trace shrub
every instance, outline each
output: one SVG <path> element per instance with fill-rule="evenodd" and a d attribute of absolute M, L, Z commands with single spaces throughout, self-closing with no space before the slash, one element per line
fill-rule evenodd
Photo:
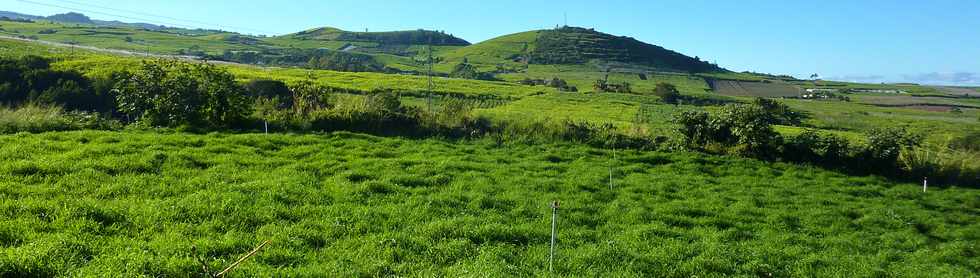
<path fill-rule="evenodd" d="M 177 127 L 182 126 L 223 128 L 240 123 L 249 113 L 251 108 L 243 91 L 234 80 L 234 76 L 224 70 L 209 64 L 192 64 L 171 60 L 145 62 L 115 86 L 116 97 L 120 111 L 136 118 L 142 123 L 153 126 Z"/>
<path fill-rule="evenodd" d="M 448 77 L 455 78 L 465 79 L 484 80 L 496 80 L 491 74 L 479 72 L 477 67 L 469 63 L 464 60 L 464 61 L 454 66 Z"/>
<path fill-rule="evenodd" d="M 276 80 L 261 80 L 253 80 L 247 83 L 245 90 L 249 97 L 256 99 L 264 99 L 274 101 L 277 109 L 287 109 L 292 108 L 293 103 L 292 92 L 288 86 L 284 82 Z"/>
<path fill-rule="evenodd" d="M 804 117 L 802 113 L 793 110 L 784 104 L 771 99 L 761 98 L 756 98 L 753 102 L 753 104 L 759 107 L 766 112 L 766 116 L 770 118 L 769 121 L 775 124 L 793 126 L 800 126 Z"/>
<path fill-rule="evenodd" d="M 34 132 L 61 131 L 87 129 L 96 129 L 111 130 L 120 128 L 121 124 L 115 121 L 106 118 L 97 113 L 81 112 L 67 112 L 59 107 L 44 106 L 30 104 L 15 108 L 10 108 L 0 107 L 0 134 L 5 134 L 21 132 Z"/>
<path fill-rule="evenodd" d="M 771 127 L 774 123 L 770 113 L 760 106 L 756 105 L 732 104 L 725 107 L 721 113 L 720 120 L 723 123 L 722 128 L 728 128 L 727 133 L 730 133 L 730 138 L 736 142 L 734 152 L 745 155 L 763 158 L 771 158 L 775 157 L 778 146 L 782 144 L 782 139 L 778 133 Z"/>
<path fill-rule="evenodd" d="M 0 59 L 0 103 L 11 105 L 20 105 L 26 103 L 36 103 L 51 106 L 60 106 L 69 111 L 79 110 L 85 111 L 113 112 L 112 95 L 101 85 L 112 80 L 97 80 L 98 87 L 94 87 L 93 81 L 74 71 L 58 71 L 49 69 L 50 63 L 47 59 L 36 56 L 27 56 L 19 59 Z"/>
<path fill-rule="evenodd" d="M 298 117 L 307 118 L 314 112 L 329 107 L 329 89 L 314 82 L 312 77 L 309 77 L 288 87 L 291 92 L 293 110 Z"/>
<path fill-rule="evenodd" d="M 832 134 L 827 134 L 823 135 L 813 130 L 807 130 L 802 133 L 786 141 L 784 147 L 784 158 L 791 161 L 804 162 L 818 162 L 827 165 L 838 165 L 849 158 L 850 145 L 846 139 Z"/>
<path fill-rule="evenodd" d="M 917 134 L 913 134 L 902 128 L 877 128 L 870 130 L 867 134 L 868 144 L 865 155 L 873 165 L 880 167 L 889 167 L 886 169 L 893 169 L 903 149 L 909 149 L 917 147 L 922 144 L 922 136 Z"/>
<path fill-rule="evenodd" d="M 664 103 L 673 104 L 677 104 L 681 96 L 675 85 L 668 83 L 661 83 L 657 83 L 657 84 L 654 90 L 654 94 L 659 97 Z"/>
<path fill-rule="evenodd" d="M 731 104 L 724 107 L 719 115 L 711 115 L 705 112 L 693 111 L 686 111 L 677 116 L 676 120 L 681 126 L 679 131 L 687 140 L 689 147 L 704 149 L 714 144 L 720 145 L 729 152 L 761 158 L 772 158 L 776 156 L 778 148 L 782 143 L 782 138 L 772 127 L 772 118 L 767 111 L 758 105 L 736 104 Z"/>

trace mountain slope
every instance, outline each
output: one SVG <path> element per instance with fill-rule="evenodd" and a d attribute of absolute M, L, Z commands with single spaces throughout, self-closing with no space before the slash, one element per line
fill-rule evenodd
<path fill-rule="evenodd" d="M 533 31 L 503 36 L 453 51 L 444 55 L 447 61 L 456 61 L 464 59 L 476 63 L 509 64 L 527 62 L 531 64 L 546 65 L 580 65 L 585 64 L 606 65 L 613 64 L 642 67 L 656 70 L 693 73 L 725 71 L 718 66 L 658 46 L 642 42 L 633 38 L 616 36 L 578 27 L 563 27 L 558 29 Z"/>

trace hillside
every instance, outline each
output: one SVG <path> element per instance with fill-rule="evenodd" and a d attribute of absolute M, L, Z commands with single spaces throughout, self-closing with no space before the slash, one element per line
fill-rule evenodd
<path fill-rule="evenodd" d="M 325 48 L 334 50 L 353 51 L 371 53 L 382 53 L 403 56 L 413 56 L 418 55 L 423 46 L 431 45 L 441 47 L 459 47 L 471 45 L 467 41 L 443 32 L 424 30 L 377 32 L 357 32 L 345 31 L 337 28 L 323 27 L 271 38 L 268 41 L 284 46 L 290 46 L 308 48 Z"/>
<path fill-rule="evenodd" d="M 453 51 L 444 55 L 449 61 L 457 61 L 464 57 L 477 63 L 505 64 L 510 63 L 526 63 L 544 65 L 575 65 L 590 64 L 596 66 L 598 71 L 606 71 L 612 68 L 642 68 L 659 71 L 694 73 L 726 71 L 716 65 L 658 46 L 642 42 L 633 38 L 608 34 L 589 29 L 567 26 L 557 29 L 526 32 L 503 36 Z"/>

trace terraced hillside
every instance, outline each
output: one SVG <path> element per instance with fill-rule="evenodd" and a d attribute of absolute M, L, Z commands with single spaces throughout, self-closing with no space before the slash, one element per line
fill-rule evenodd
<path fill-rule="evenodd" d="M 566 26 L 558 29 L 532 31 L 507 35 L 449 52 L 443 55 L 449 63 L 458 62 L 466 57 L 471 63 L 494 65 L 517 65 L 525 63 L 540 65 L 578 65 L 591 64 L 595 71 L 612 71 L 638 68 L 647 71 L 659 71 L 692 73 L 711 72 L 721 72 L 726 71 L 718 66 L 686 55 L 628 37 L 615 36 L 590 29 Z"/>
<path fill-rule="evenodd" d="M 531 63 L 540 64 L 580 64 L 595 60 L 606 62 L 616 62 L 634 64 L 653 67 L 661 70 L 687 72 L 703 72 L 722 71 L 720 67 L 698 59 L 689 57 L 677 52 L 666 49 L 662 47 L 645 43 L 629 37 L 619 37 L 589 29 L 573 27 L 564 27 L 556 30 L 548 30 L 541 32 L 532 55 Z"/>

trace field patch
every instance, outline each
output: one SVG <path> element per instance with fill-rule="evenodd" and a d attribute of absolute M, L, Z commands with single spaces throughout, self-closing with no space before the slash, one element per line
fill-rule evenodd
<path fill-rule="evenodd" d="M 794 85 L 783 83 L 772 83 L 728 80 L 708 79 L 708 83 L 713 91 L 720 94 L 730 96 L 755 97 L 777 98 L 778 97 L 798 97 L 803 92 L 802 89 Z"/>

